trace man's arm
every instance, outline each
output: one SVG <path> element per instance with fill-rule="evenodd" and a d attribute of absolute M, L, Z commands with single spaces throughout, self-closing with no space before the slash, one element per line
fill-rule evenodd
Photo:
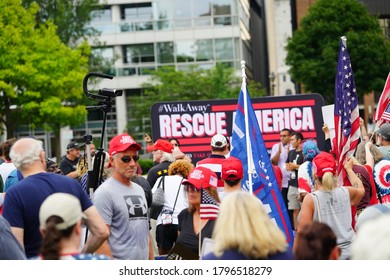
<path fill-rule="evenodd" d="M 299 220 L 297 234 L 301 230 L 303 226 L 313 221 L 314 207 L 314 202 L 312 196 L 313 195 L 306 195 L 303 200 L 303 201 L 300 213 L 300 218 Z M 297 242 L 294 242 L 293 250 L 295 251 Z"/>
<path fill-rule="evenodd" d="M 271 161 L 273 165 L 278 165 L 278 162 L 280 157 L 282 144 L 280 142 L 277 149 L 277 150 L 275 154 L 275 155 L 272 156 Z"/>
<path fill-rule="evenodd" d="M 15 227 L 11 227 L 12 232 L 22 247 L 24 251 L 24 243 L 23 239 L 24 235 L 24 229 L 22 228 Z"/>
<path fill-rule="evenodd" d="M 150 230 L 148 234 L 149 246 L 149 260 L 153 260 L 155 259 L 153 249 L 153 241 L 152 236 L 150 232 Z"/>
<path fill-rule="evenodd" d="M 83 249 L 83 253 L 94 253 L 107 239 L 109 235 L 109 229 L 103 220 L 95 206 L 92 206 L 83 212 L 87 217 L 87 226 L 90 232 L 88 239 Z"/>
<path fill-rule="evenodd" d="M 107 240 L 105 240 L 101 246 L 94 252 L 97 254 L 102 254 L 107 256 L 111 258 L 113 258 L 111 250 Z M 108 225 L 106 225 L 109 231 L 110 231 L 110 226 Z"/>
<path fill-rule="evenodd" d="M 357 175 L 352 169 L 353 165 L 352 159 L 347 159 L 345 163 L 344 162 L 344 167 L 346 171 L 349 180 L 352 186 L 348 188 L 348 189 L 350 196 L 350 202 L 351 206 L 355 206 L 356 205 L 360 202 L 364 195 L 365 194 L 365 190 L 363 185 L 360 179 Z"/>
<path fill-rule="evenodd" d="M 66 176 L 73 178 L 75 178 L 79 177 L 79 174 L 77 170 L 75 171 L 69 172 Z"/>

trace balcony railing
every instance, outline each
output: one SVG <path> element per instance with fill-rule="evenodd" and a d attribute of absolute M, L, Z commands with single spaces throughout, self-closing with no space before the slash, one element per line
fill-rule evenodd
<path fill-rule="evenodd" d="M 153 31 L 168 30 L 176 30 L 192 28 L 212 27 L 225 26 L 238 25 L 238 16 L 223 15 L 225 16 L 204 17 L 194 18 L 173 19 L 169 20 L 168 19 L 152 20 L 127 21 L 125 20 L 118 23 L 93 21 L 90 26 L 101 32 L 103 34 L 115 34 L 125 32 Z"/>

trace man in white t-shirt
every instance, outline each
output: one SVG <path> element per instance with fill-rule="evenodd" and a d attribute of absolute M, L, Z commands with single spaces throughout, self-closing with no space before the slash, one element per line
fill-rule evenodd
<path fill-rule="evenodd" d="M 287 197 L 288 191 L 288 182 L 290 178 L 290 172 L 286 168 L 286 162 L 288 154 L 291 149 L 290 141 L 291 133 L 290 129 L 285 128 L 280 131 L 280 137 L 281 141 L 273 145 L 270 157 L 272 164 L 277 166 L 281 169 L 283 177 L 282 182 L 282 191 L 281 191 L 284 202 L 287 209 L 288 201 Z"/>

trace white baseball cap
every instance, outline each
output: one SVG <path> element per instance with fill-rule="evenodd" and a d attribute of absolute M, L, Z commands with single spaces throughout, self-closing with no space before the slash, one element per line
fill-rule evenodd
<path fill-rule="evenodd" d="M 227 144 L 227 140 L 225 136 L 221 134 L 217 134 L 213 136 L 211 140 L 211 146 L 218 148 L 221 148 L 226 146 Z"/>
<path fill-rule="evenodd" d="M 40 225 L 41 229 L 46 229 L 46 223 L 48 219 L 52 216 L 56 216 L 60 217 L 63 221 L 62 223 L 58 223 L 55 227 L 59 230 L 63 230 L 68 228 L 76 224 L 80 220 L 86 216 L 82 212 L 81 204 L 79 200 L 76 196 L 66 193 L 54 193 L 46 198 L 40 207 L 39 216 Z"/>

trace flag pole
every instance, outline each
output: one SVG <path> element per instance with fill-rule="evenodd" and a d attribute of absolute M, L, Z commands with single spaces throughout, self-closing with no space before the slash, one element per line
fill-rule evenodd
<path fill-rule="evenodd" d="M 247 92 L 246 75 L 245 70 L 246 66 L 245 65 L 245 60 L 241 61 L 242 79 L 242 85 L 241 89 L 242 89 L 244 96 L 244 105 L 245 127 L 245 132 L 246 138 L 247 154 L 248 174 L 249 192 L 253 195 L 252 176 L 253 172 L 253 168 L 252 163 L 253 163 L 252 156 L 252 152 L 250 140 L 249 122 L 248 119 L 248 104 L 247 100 L 248 96 Z"/>

